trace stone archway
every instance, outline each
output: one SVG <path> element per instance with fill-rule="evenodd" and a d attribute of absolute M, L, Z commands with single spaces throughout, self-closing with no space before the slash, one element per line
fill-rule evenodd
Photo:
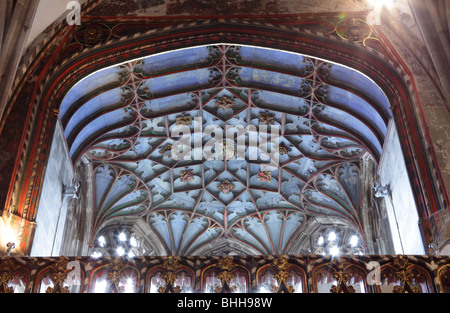
<path fill-rule="evenodd" d="M 23 122 L 22 126 L 28 125 L 23 134 L 15 136 L 22 138 L 20 148 L 15 146 L 20 153 L 11 180 L 5 206 L 7 214 L 18 216 L 20 224 L 30 224 L 29 235 L 22 234 L 21 250 L 25 253 L 29 251 L 33 230 L 31 226 L 35 219 L 43 181 L 43 176 L 49 153 L 52 132 L 55 128 L 60 103 L 70 88 L 84 77 L 103 68 L 122 62 L 162 52 L 199 45 L 224 43 L 239 44 L 252 44 L 263 47 L 274 48 L 310 55 L 346 65 L 366 74 L 377 83 L 391 100 L 391 107 L 398 131 L 421 220 L 425 223 L 422 227 L 424 242 L 430 242 L 432 238 L 430 227 L 426 221 L 429 211 L 434 211 L 445 205 L 440 198 L 432 196 L 438 188 L 439 180 L 429 179 L 435 175 L 429 167 L 429 157 L 425 148 L 426 140 L 417 126 L 420 120 L 411 108 L 415 100 L 409 89 L 410 82 L 405 80 L 401 69 L 395 68 L 387 56 L 383 55 L 383 50 L 375 45 L 370 49 L 358 42 L 360 38 L 346 38 L 344 30 L 333 29 L 342 37 L 325 36 L 320 32 L 324 26 L 323 22 L 313 22 L 306 31 L 295 27 L 279 26 L 267 23 L 238 22 L 234 20 L 219 19 L 206 21 L 195 20 L 186 26 L 175 20 L 168 22 L 165 27 L 141 33 L 134 29 L 130 31 L 123 27 L 113 36 L 112 30 L 118 22 L 113 20 L 102 24 L 90 23 L 75 29 L 68 29 L 53 41 L 63 43 L 54 51 L 49 49 L 38 55 L 37 59 L 43 67 L 39 67 L 35 62 L 25 77 L 38 77 L 36 84 L 24 81 L 18 88 L 24 92 L 13 99 L 13 114 L 18 110 L 25 96 L 33 104 L 26 119 L 13 122 L 9 120 L 6 125 Z"/>

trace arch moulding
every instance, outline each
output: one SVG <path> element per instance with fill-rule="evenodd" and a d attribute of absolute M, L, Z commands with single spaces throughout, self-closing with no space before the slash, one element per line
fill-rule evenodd
<path fill-rule="evenodd" d="M 114 18 L 110 20 L 102 19 L 101 23 L 91 18 L 86 18 L 81 26 L 69 26 L 62 23 L 44 44 L 24 57 L 22 76 L 16 82 L 12 98 L 9 104 L 7 119 L 3 122 L 0 146 L 8 151 L 9 165 L 1 168 L 0 201 L 4 209 L 3 218 L 18 229 L 21 253 L 28 254 L 32 243 L 36 215 L 54 128 L 57 123 L 59 106 L 66 93 L 80 80 L 90 74 L 103 68 L 150 55 L 194 46 L 214 44 L 236 44 L 278 49 L 303 54 L 348 66 L 367 75 L 383 90 L 391 102 L 392 115 L 398 131 L 416 202 L 424 244 L 433 242 L 432 228 L 429 218 L 432 213 L 447 209 L 448 201 L 433 155 L 431 145 L 422 130 L 427 127 L 414 108 L 419 105 L 407 68 L 381 46 L 375 31 L 369 41 L 355 42 L 341 37 L 335 29 L 324 33 L 323 29 L 329 29 L 338 16 L 322 16 L 312 20 L 310 16 L 307 22 L 287 26 L 279 19 L 267 18 L 266 22 L 243 19 L 239 20 L 223 18 L 175 18 L 157 19 L 151 27 L 146 21 Z M 98 37 L 87 37 L 86 29 L 89 25 L 97 27 Z M 295 20 L 301 20 L 303 16 L 296 16 Z"/>

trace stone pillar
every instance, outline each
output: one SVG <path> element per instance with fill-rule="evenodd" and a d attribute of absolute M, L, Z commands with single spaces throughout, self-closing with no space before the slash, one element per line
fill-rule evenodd
<path fill-rule="evenodd" d="M 392 235 L 389 226 L 389 222 L 384 198 L 376 196 L 376 187 L 379 182 L 377 175 L 377 165 L 374 159 L 367 153 L 361 160 L 361 203 L 363 215 L 365 233 L 368 253 L 371 254 L 390 254 L 394 253 L 394 249 L 392 241 Z"/>
<path fill-rule="evenodd" d="M 426 45 L 434 66 L 438 74 L 441 85 L 446 98 L 447 108 L 450 108 L 450 75 L 448 70 L 450 67 L 450 46 L 449 27 L 450 5 L 444 0 L 432 1 L 414 0 L 410 0 L 411 9 Z"/>
<path fill-rule="evenodd" d="M 91 235 L 93 219 L 93 208 L 94 204 L 93 185 L 93 171 L 92 162 L 84 155 L 75 167 L 74 179 L 80 182 L 79 195 L 78 199 L 72 199 L 67 211 L 63 241 L 61 251 L 61 255 L 88 255 L 89 246 L 91 242 Z"/>
<path fill-rule="evenodd" d="M 446 101 L 447 110 L 450 110 L 450 75 L 448 70 L 450 66 L 450 6 L 447 0 L 424 1 L 420 0 L 409 0 L 411 9 L 422 36 L 436 72 Z M 447 247 L 450 242 L 450 208 L 447 203 L 447 210 L 442 210 L 430 213 L 427 217 L 423 218 L 421 222 L 432 234 L 432 239 L 439 253 L 450 254 L 450 248 Z M 431 121 L 431 128 L 439 127 L 439 131 L 431 131 L 437 155 L 443 160 L 440 163 L 444 179 L 448 182 L 449 168 L 448 164 L 449 142 L 445 127 L 448 129 L 448 114 L 438 114 Z M 447 185 L 447 191 L 450 186 Z"/>
<path fill-rule="evenodd" d="M 27 39 L 39 1 L 40 0 L 2 0 L 0 3 L 0 88 L 0 121 L 6 112 L 6 106 L 9 99 L 12 84 L 15 78 L 17 69 L 23 53 Z M 2 125 L 0 126 L 1 131 Z"/>

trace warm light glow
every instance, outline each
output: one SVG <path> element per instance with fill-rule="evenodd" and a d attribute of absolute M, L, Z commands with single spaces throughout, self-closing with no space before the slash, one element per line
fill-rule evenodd
<path fill-rule="evenodd" d="M 7 250 L 7 246 L 5 246 L 9 243 L 14 243 L 15 247 L 19 246 L 18 245 L 18 242 L 16 233 L 9 224 L 5 223 L 3 219 L 4 218 L 0 218 L 0 242 L 1 246 L 0 251 L 4 249 L 5 251 Z M 15 249 L 11 249 L 12 252 Z"/>
<path fill-rule="evenodd" d="M 389 10 L 390 11 L 394 9 L 394 7 L 398 5 L 397 1 L 395 0 L 367 0 L 366 4 L 366 8 L 371 11 L 370 12 L 367 16 L 366 22 L 370 25 L 381 25 L 381 17 L 383 9 Z"/>

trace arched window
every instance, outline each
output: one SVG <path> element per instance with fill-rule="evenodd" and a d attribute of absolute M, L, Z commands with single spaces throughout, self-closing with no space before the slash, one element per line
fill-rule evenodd
<path fill-rule="evenodd" d="M 333 225 L 329 225 L 328 227 L 325 226 L 312 236 L 313 254 L 337 256 L 340 255 L 362 255 L 364 251 L 363 242 L 360 235 L 355 231 L 349 228 L 341 227 Z"/>
<path fill-rule="evenodd" d="M 192 292 L 194 285 L 193 280 L 193 276 L 190 270 L 185 269 L 181 269 L 172 273 L 175 275 L 173 285 L 169 280 L 167 275 L 168 271 L 162 267 L 156 267 L 150 271 L 147 277 L 146 293 L 160 293 L 171 292 L 172 289 L 173 292 L 188 293 Z"/>
<path fill-rule="evenodd" d="M 125 263 L 120 259 L 112 259 L 110 263 L 96 267 L 90 274 L 88 292 L 93 293 L 135 293 L 139 292 L 139 271 L 134 267 Z"/>
<path fill-rule="evenodd" d="M 391 263 L 381 266 L 381 281 L 378 287 L 378 291 L 382 293 L 426 293 L 435 292 L 429 273 L 423 268 L 415 264 L 409 264 L 406 259 L 399 257 Z M 405 260 L 404 263 L 397 262 L 398 259 Z"/>
<path fill-rule="evenodd" d="M 446 265 L 442 267 L 436 272 L 439 274 L 437 274 L 441 288 L 441 292 L 448 293 L 450 293 L 450 265 Z"/>
<path fill-rule="evenodd" d="M 58 283 L 55 279 L 54 273 L 55 274 L 57 273 L 52 266 L 50 266 L 40 271 L 37 277 L 38 277 L 36 281 L 34 292 L 45 293 L 50 292 L 54 289 L 58 287 Z M 68 292 L 71 287 L 72 292 L 76 292 L 80 290 L 80 286 L 73 285 L 69 284 L 67 280 L 64 280 L 59 287 L 66 288 L 67 288 Z"/>
<path fill-rule="evenodd" d="M 70 293 L 68 292 L 76 293 L 81 291 L 81 282 L 83 281 L 84 273 L 82 272 L 78 261 L 69 262 L 69 258 L 61 257 L 55 261 L 54 264 L 43 268 L 38 271 L 35 282 L 33 292 L 38 293 Z"/>
<path fill-rule="evenodd" d="M 303 269 L 297 265 L 286 262 L 280 263 L 275 262 L 273 263 L 264 265 L 257 270 L 257 291 L 265 293 L 282 293 L 280 292 L 289 293 L 303 293 L 307 292 L 306 275 Z"/>
<path fill-rule="evenodd" d="M 40 278 L 36 281 L 39 282 L 36 284 L 38 289 L 38 292 L 42 293 L 46 293 L 46 291 L 49 287 L 53 288 L 54 286 L 54 284 L 51 278 L 51 269 L 48 269 L 41 271 L 38 277 Z"/>
<path fill-rule="evenodd" d="M 20 266 L 10 258 L 0 261 L 0 293 L 24 293 L 27 285 L 30 280 L 30 273 L 28 269 L 22 266 Z"/>
<path fill-rule="evenodd" d="M 105 228 L 97 234 L 93 243 L 93 247 L 90 251 L 90 257 L 97 258 L 104 256 L 113 256 L 133 258 L 133 257 L 138 256 L 145 255 L 148 250 L 144 244 L 142 236 L 133 231 L 132 226 L 118 226 L 114 225 Z"/>
<path fill-rule="evenodd" d="M 164 263 L 163 265 L 159 265 L 151 268 L 146 276 L 145 293 L 188 293 L 193 292 L 194 286 L 194 273 L 192 269 L 179 263 L 178 260 L 169 257 Z"/>
<path fill-rule="evenodd" d="M 30 273 L 24 268 L 23 269 L 22 267 L 17 269 L 12 272 L 12 280 L 8 283 L 8 287 L 12 287 L 14 293 L 24 293 L 30 277 Z"/>
<path fill-rule="evenodd" d="M 201 280 L 202 282 L 201 290 L 205 293 L 245 293 L 250 292 L 250 273 L 248 269 L 235 263 L 230 259 L 222 259 L 216 263 L 206 268 L 202 271 L 202 276 Z"/>
<path fill-rule="evenodd" d="M 368 289 L 366 283 L 367 274 L 366 270 L 357 265 L 346 262 L 341 263 L 334 258 L 332 264 L 328 263 L 315 267 L 312 273 L 313 281 L 313 289 L 315 293 L 366 293 Z"/>

